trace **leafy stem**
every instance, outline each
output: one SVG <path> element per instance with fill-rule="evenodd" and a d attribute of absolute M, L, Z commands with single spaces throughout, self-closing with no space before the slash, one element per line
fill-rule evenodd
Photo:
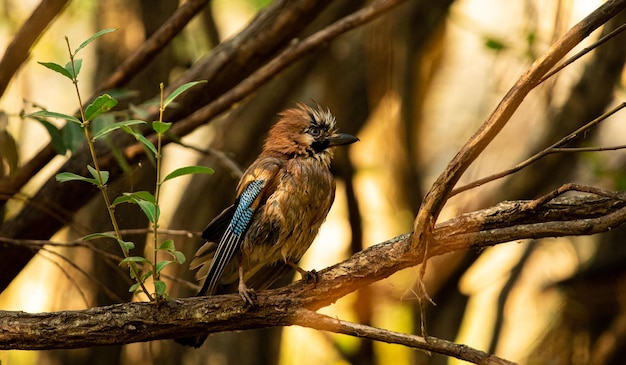
<path fill-rule="evenodd" d="M 135 282 L 128 291 L 135 293 L 142 292 L 152 301 L 167 298 L 166 285 L 160 278 L 162 270 L 171 263 L 182 264 L 185 260 L 185 256 L 175 248 L 174 240 L 169 239 L 159 244 L 158 231 L 159 226 L 161 186 L 164 182 L 183 175 L 194 174 L 211 174 L 214 170 L 201 166 L 188 166 L 179 168 L 162 177 L 162 159 L 163 137 L 172 125 L 163 121 L 165 108 L 179 95 L 202 81 L 189 82 L 180 86 L 165 99 L 163 82 L 160 86 L 160 95 L 159 120 L 152 122 L 152 129 L 156 134 L 156 145 L 141 132 L 133 129 L 134 125 L 147 124 L 142 120 L 128 120 L 115 122 L 115 118 L 107 118 L 103 116 L 118 104 L 117 100 L 107 94 L 101 95 L 84 108 L 78 85 L 78 77 L 83 61 L 76 58 L 77 53 L 83 48 L 97 38 L 115 29 L 105 29 L 93 35 L 72 52 L 68 37 L 65 38 L 70 58 L 69 62 L 64 66 L 51 62 L 38 62 L 43 66 L 56 72 L 71 80 L 74 85 L 79 104 L 80 119 L 71 115 L 43 110 L 27 115 L 40 122 L 48 131 L 58 153 L 65 154 L 68 150 L 73 153 L 79 144 L 66 145 L 64 133 L 47 119 L 58 118 L 68 121 L 63 131 L 75 130 L 77 135 L 83 135 L 91 156 L 93 166 L 87 165 L 90 178 L 69 172 L 61 172 L 56 175 L 56 180 L 60 182 L 75 181 L 87 182 L 97 187 L 100 191 L 104 200 L 113 229 L 113 233 L 94 233 L 82 238 L 86 240 L 104 238 L 117 240 L 125 258 L 119 263 L 128 265 L 131 277 Z M 156 184 L 154 194 L 147 191 L 125 193 L 111 201 L 107 188 L 110 172 L 101 170 L 95 150 L 95 141 L 118 129 L 132 136 L 145 147 L 147 153 L 152 153 L 156 162 Z M 132 242 L 124 241 L 115 214 L 115 206 L 123 203 L 130 203 L 138 206 L 151 224 L 151 230 L 153 234 L 154 248 L 153 261 L 141 256 L 131 256 L 130 252 L 136 245 Z M 94 120 L 102 115 L 101 121 L 109 120 L 93 132 Z M 153 278 L 154 294 L 147 290 L 145 283 L 149 277 Z M 159 251 L 168 255 L 171 259 L 158 261 Z"/>
<path fill-rule="evenodd" d="M 80 126 L 83 131 L 94 166 L 92 173 L 93 177 L 96 181 L 96 185 L 100 191 L 108 211 L 109 218 L 112 224 L 116 240 L 122 250 L 125 259 L 129 258 L 129 246 L 124 243 L 114 211 L 115 209 L 111 202 L 106 189 L 106 185 L 108 178 L 108 173 L 104 175 L 100 168 L 97 156 L 95 150 L 94 140 L 90 128 L 91 119 L 87 117 L 78 86 L 78 74 L 80 70 L 81 60 L 75 60 L 76 53 L 86 45 L 84 42 L 74 53 L 71 49 L 69 38 L 65 35 L 65 39 L 67 46 L 70 59 L 69 65 L 71 70 L 71 79 L 76 91 L 81 118 L 80 122 Z M 128 264 L 132 274 L 130 275 L 135 278 L 150 301 L 154 300 L 152 296 L 145 286 L 144 282 L 138 279 L 141 277 L 136 261 L 129 261 Z M 90 117 L 95 117 L 97 113 L 91 113 Z M 94 105 L 97 101 L 90 105 Z"/>

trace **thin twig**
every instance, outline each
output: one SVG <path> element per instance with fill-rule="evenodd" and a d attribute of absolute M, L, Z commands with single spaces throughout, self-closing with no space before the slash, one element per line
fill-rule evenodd
<path fill-rule="evenodd" d="M 593 50 L 620 33 L 626 29 L 626 25 L 625 23 L 608 34 L 602 37 L 595 42 L 589 46 L 585 48 L 556 67 L 545 75 L 540 79 L 539 84 L 543 83 L 545 81 L 571 64 Z"/>
<path fill-rule="evenodd" d="M 427 338 L 409 334 L 405 334 L 383 329 L 333 318 L 305 309 L 299 309 L 294 316 L 294 324 L 310 328 L 344 334 L 346 335 L 388 343 L 398 344 L 430 352 L 437 353 L 449 356 L 476 364 L 504 364 L 513 365 L 514 363 L 509 361 L 470 347 L 430 336 Z"/>
<path fill-rule="evenodd" d="M 219 150 L 210 147 L 206 148 L 200 148 L 186 143 L 174 136 L 171 136 L 175 143 L 183 147 L 187 148 L 205 155 L 214 157 L 220 165 L 224 167 L 234 178 L 239 179 L 243 174 L 243 169 L 231 158 L 225 153 Z"/>
<path fill-rule="evenodd" d="M 550 146 L 511 168 L 472 182 L 463 186 L 453 189 L 449 195 L 451 197 L 460 193 L 482 185 L 499 179 L 517 172 L 536 162 L 547 155 L 563 151 L 571 152 L 576 150 L 583 151 L 595 150 L 597 151 L 610 150 L 610 148 L 600 149 L 602 148 L 586 149 L 571 149 L 559 148 L 574 139 L 588 130 L 606 119 L 626 107 L 626 102 L 623 102 L 612 109 L 606 112 L 599 117 L 589 122 L 561 139 Z"/>

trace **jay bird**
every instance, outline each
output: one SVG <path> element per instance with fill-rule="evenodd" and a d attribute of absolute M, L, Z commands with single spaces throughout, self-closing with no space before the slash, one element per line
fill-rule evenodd
<path fill-rule="evenodd" d="M 199 269 L 196 275 L 197 280 L 206 279 L 198 296 L 238 292 L 246 303 L 254 305 L 256 297 L 254 290 L 266 289 L 279 278 L 294 269 L 302 275 L 303 280 L 317 279 L 316 273 L 303 270 L 297 264 L 314 240 L 333 203 L 335 192 L 335 181 L 329 169 L 333 155 L 333 147 L 355 143 L 359 138 L 348 134 L 337 133 L 335 117 L 327 110 L 323 110 L 319 105 L 314 108 L 304 104 L 298 104 L 295 108 L 287 109 L 279 114 L 280 118 L 270 130 L 261 154 L 244 173 L 238 185 L 235 202 L 210 222 L 202 234 L 207 243 L 200 247 L 190 265 L 191 269 Z M 202 336 L 175 339 L 178 343 L 199 348 L 208 336 Z"/>

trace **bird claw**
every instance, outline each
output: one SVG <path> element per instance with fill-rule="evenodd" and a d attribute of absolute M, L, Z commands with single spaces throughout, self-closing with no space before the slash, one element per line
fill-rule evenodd
<path fill-rule="evenodd" d="M 246 303 L 250 305 L 250 306 L 254 306 L 256 305 L 257 297 L 255 290 L 244 286 L 245 287 L 239 287 L 238 290 L 239 294 L 244 301 Z"/>
<path fill-rule="evenodd" d="M 301 273 L 301 279 L 306 283 L 312 283 L 316 284 L 319 280 L 319 275 L 315 269 L 310 270 L 312 271 L 307 271 L 303 270 Z"/>

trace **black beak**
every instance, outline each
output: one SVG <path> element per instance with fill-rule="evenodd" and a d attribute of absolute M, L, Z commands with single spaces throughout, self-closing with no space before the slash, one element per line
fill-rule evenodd
<path fill-rule="evenodd" d="M 359 139 L 355 136 L 349 134 L 341 133 L 336 133 L 328 139 L 329 145 L 330 147 L 335 146 L 347 145 L 359 141 Z"/>

